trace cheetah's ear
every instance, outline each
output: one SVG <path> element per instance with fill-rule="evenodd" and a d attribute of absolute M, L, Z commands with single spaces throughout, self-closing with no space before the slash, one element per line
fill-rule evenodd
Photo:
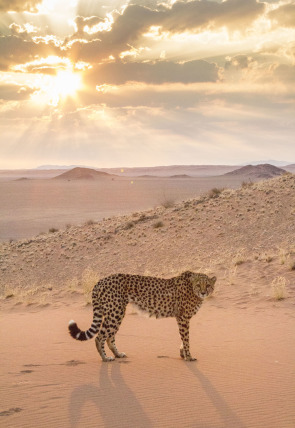
<path fill-rule="evenodd" d="M 181 276 L 186 279 L 191 279 L 192 275 L 192 272 L 188 271 L 186 271 L 182 273 Z"/>
<path fill-rule="evenodd" d="M 211 279 L 210 277 L 210 280 L 212 284 L 213 285 L 214 285 L 217 279 L 214 275 Z"/>

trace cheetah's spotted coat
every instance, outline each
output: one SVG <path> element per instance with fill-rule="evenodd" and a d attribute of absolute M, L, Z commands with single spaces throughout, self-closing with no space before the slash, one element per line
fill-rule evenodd
<path fill-rule="evenodd" d="M 126 307 L 129 302 L 134 304 L 154 317 L 176 317 L 182 342 L 179 355 L 186 361 L 196 360 L 190 355 L 189 344 L 189 322 L 191 317 L 196 314 L 202 304 L 204 298 L 213 292 L 216 277 L 210 278 L 206 275 L 187 271 L 176 277 L 167 279 L 145 276 L 122 274 L 115 274 L 100 280 L 95 286 L 92 293 L 93 309 L 93 321 L 90 328 L 86 331 L 81 331 L 73 320 L 69 322 L 69 330 L 72 337 L 81 341 L 90 339 L 97 334 L 95 341 L 97 349 L 103 361 L 113 361 L 114 357 L 107 357 L 104 349 L 105 341 L 116 358 L 121 358 L 127 355 L 118 351 L 115 344 L 115 336 L 125 314 Z"/>

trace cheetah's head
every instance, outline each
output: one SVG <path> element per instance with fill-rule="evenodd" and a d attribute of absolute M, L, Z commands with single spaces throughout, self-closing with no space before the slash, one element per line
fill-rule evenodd
<path fill-rule="evenodd" d="M 198 273 L 189 272 L 185 272 L 184 274 L 190 282 L 192 285 L 194 294 L 198 296 L 199 298 L 203 299 L 213 293 L 214 289 L 215 281 L 216 283 L 217 278 L 214 276 L 211 278 L 204 274 Z"/>

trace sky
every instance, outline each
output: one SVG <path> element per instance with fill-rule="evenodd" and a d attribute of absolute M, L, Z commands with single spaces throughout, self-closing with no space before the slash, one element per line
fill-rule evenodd
<path fill-rule="evenodd" d="M 0 169 L 31 168 L 46 164 L 61 165 L 85 165 L 98 167 L 122 167 L 182 164 L 240 164 L 254 160 L 275 159 L 295 163 L 295 0 L 199 0 L 195 1 L 155 0 L 0 0 Z"/>

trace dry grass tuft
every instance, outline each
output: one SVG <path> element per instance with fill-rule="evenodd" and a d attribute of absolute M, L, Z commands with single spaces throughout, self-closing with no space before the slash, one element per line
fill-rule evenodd
<path fill-rule="evenodd" d="M 234 256 L 233 260 L 234 266 L 238 266 L 244 263 L 245 263 L 246 259 L 245 258 L 245 252 L 242 248 L 242 250 L 238 251 L 236 255 Z"/>
<path fill-rule="evenodd" d="M 85 225 L 90 226 L 96 224 L 96 222 L 94 220 L 90 219 L 87 221 L 86 221 Z"/>
<path fill-rule="evenodd" d="M 66 282 L 66 289 L 70 290 L 72 292 L 77 292 L 79 288 L 79 282 L 77 277 L 75 277 L 71 279 Z"/>
<path fill-rule="evenodd" d="M 211 198 L 216 198 L 220 196 L 220 195 L 224 190 L 224 188 L 215 188 L 217 187 L 213 188 L 208 192 L 208 196 L 211 200 Z"/>
<path fill-rule="evenodd" d="M 282 248 L 279 248 L 279 259 L 281 264 L 284 265 L 288 260 L 290 256 L 290 253 L 286 250 Z"/>
<path fill-rule="evenodd" d="M 157 221 L 157 222 L 153 224 L 153 227 L 156 229 L 163 227 L 164 225 L 162 221 Z"/>
<path fill-rule="evenodd" d="M 253 186 L 254 184 L 252 180 L 251 182 L 250 178 L 248 181 L 243 181 L 241 185 L 242 188 L 249 188 Z"/>
<path fill-rule="evenodd" d="M 275 300 L 282 300 L 286 298 L 286 282 L 287 284 L 285 277 L 279 276 L 273 280 L 271 284 L 273 291 L 273 296 Z"/>
<path fill-rule="evenodd" d="M 234 285 L 236 279 L 237 271 L 237 265 L 234 265 L 236 266 L 232 267 L 226 271 L 225 275 L 225 279 L 228 285 Z"/>
<path fill-rule="evenodd" d="M 49 233 L 54 233 L 58 232 L 58 229 L 57 229 L 53 227 L 49 229 Z"/>
<path fill-rule="evenodd" d="M 171 208 L 175 206 L 175 201 L 172 199 L 165 199 L 165 200 L 161 202 L 161 206 L 165 208 L 166 209 Z"/>
<path fill-rule="evenodd" d="M 134 227 L 135 225 L 136 224 L 132 221 L 128 221 L 124 227 L 123 228 L 124 230 L 128 230 Z"/>
<path fill-rule="evenodd" d="M 50 291 L 52 291 L 52 287 L 50 285 L 44 286 L 38 286 L 34 284 L 28 289 L 16 287 L 14 288 L 10 286 L 5 286 L 1 294 L 1 300 L 6 300 L 11 299 L 15 304 L 36 305 L 45 305 L 49 303 L 51 299 L 51 295 Z"/>
<path fill-rule="evenodd" d="M 81 284 L 85 298 L 87 303 L 91 303 L 92 299 L 91 298 L 93 288 L 98 281 L 99 277 L 98 273 L 91 269 L 92 268 L 88 268 L 83 271 L 81 278 Z"/>

